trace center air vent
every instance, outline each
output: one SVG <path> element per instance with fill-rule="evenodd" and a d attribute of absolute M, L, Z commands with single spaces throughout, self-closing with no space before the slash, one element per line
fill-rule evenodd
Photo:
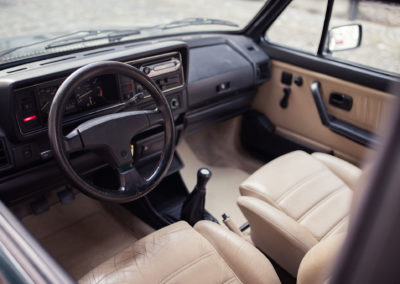
<path fill-rule="evenodd" d="M 9 160 L 8 158 L 6 146 L 4 140 L 0 140 L 0 168 L 1 168 L 5 167 L 9 165 Z"/>

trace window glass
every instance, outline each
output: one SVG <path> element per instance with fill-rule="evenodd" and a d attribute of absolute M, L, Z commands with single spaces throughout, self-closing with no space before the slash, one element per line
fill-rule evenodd
<path fill-rule="evenodd" d="M 204 31 L 237 31 L 243 29 L 264 5 L 266 0 L 251 1 L 247 0 L 200 0 L 196 1 L 176 0 L 91 0 L 86 1 L 78 0 L 0 0 L 0 64 L 13 62 L 18 60 L 68 51 L 149 37 L 155 37 L 173 34 Z"/>
<path fill-rule="evenodd" d="M 333 51 L 331 55 L 334 58 L 346 60 L 391 72 L 400 73 L 400 3 L 397 1 L 373 1 L 335 0 L 330 23 L 330 28 L 350 24 L 361 24 L 362 28 L 362 38 L 360 47 L 343 51 Z"/>
<path fill-rule="evenodd" d="M 294 0 L 289 5 L 267 31 L 266 37 L 270 42 L 305 51 L 313 53 L 317 53 L 324 21 L 327 1 L 321 0 Z"/>

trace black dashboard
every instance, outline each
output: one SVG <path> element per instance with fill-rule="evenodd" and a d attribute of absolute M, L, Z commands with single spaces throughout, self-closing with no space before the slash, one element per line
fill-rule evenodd
<path fill-rule="evenodd" d="M 168 100 L 174 117 L 178 138 L 197 129 L 240 114 L 247 110 L 250 106 L 258 85 L 269 79 L 269 57 L 251 40 L 243 36 L 215 34 L 211 35 L 196 35 L 111 46 L 62 56 L 18 66 L 0 71 L 0 198 L 11 198 L 60 183 L 62 179 L 52 157 L 47 134 L 47 122 L 51 102 L 58 88 L 68 75 L 78 68 L 92 62 L 114 60 L 129 64 L 139 69 L 153 79 Z M 140 84 L 122 76 L 113 74 L 106 74 L 90 79 L 76 88 L 65 109 L 64 120 L 65 132 L 86 120 L 109 113 L 118 112 L 127 100 L 135 100 L 130 109 L 150 109 L 155 107 L 149 94 Z M 162 145 L 162 129 L 149 129 L 134 139 L 136 160 L 144 160 L 156 154 Z M 96 168 L 100 162 L 89 155 L 73 157 L 75 165 L 83 172 Z M 46 186 L 41 182 L 44 178 L 47 182 Z"/>
<path fill-rule="evenodd" d="M 88 80 L 76 88 L 73 92 L 73 96 L 67 104 L 64 117 L 65 125 L 88 118 L 102 112 L 117 109 L 126 101 L 136 97 L 135 101 L 138 106 L 150 100 L 150 96 L 147 91 L 139 84 L 125 77 L 113 74 L 105 74 Z M 21 88 L 14 89 L 14 102 L 16 106 L 15 110 L 19 133 L 22 137 L 31 136 L 36 133 L 46 130 L 49 111 L 53 99 L 59 87 L 66 77 L 62 77 Z M 152 78 L 161 90 L 165 93 L 184 87 L 181 55 L 178 51 L 159 55 L 126 62 L 126 63 L 136 67 Z M 171 98 L 170 105 L 173 110 L 180 106 L 179 96 Z"/>
<path fill-rule="evenodd" d="M 16 112 L 18 125 L 22 134 L 28 134 L 46 128 L 51 104 L 54 97 L 59 87 L 65 78 L 61 78 L 25 88 L 19 89 L 15 91 L 17 110 Z M 86 82 L 75 89 L 73 97 L 69 101 L 65 109 L 65 121 L 69 120 L 74 116 L 80 116 L 95 110 L 99 110 L 104 107 L 113 105 L 121 101 L 119 94 L 114 93 L 117 88 L 115 77 L 111 75 L 103 75 L 86 81 Z"/>

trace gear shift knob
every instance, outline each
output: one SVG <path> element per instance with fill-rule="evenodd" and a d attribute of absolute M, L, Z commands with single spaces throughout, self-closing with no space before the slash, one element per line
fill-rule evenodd
<path fill-rule="evenodd" d="M 195 187 L 191 193 L 187 196 L 182 206 L 181 213 L 181 219 L 186 221 L 190 224 L 193 225 L 200 220 L 204 219 L 205 213 L 205 207 L 206 185 L 212 175 L 210 170 L 206 168 L 200 168 L 197 173 L 197 183 Z"/>
<path fill-rule="evenodd" d="M 207 183 L 210 179 L 212 175 L 211 171 L 209 169 L 205 168 L 200 168 L 197 173 L 197 181 L 196 188 L 199 190 L 205 190 L 205 187 Z"/>

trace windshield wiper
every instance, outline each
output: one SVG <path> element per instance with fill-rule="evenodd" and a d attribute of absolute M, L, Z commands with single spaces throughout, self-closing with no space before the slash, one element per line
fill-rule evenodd
<path fill-rule="evenodd" d="M 161 25 L 138 27 L 137 29 L 115 30 L 96 30 L 82 31 L 69 34 L 59 40 L 55 39 L 51 40 L 51 43 L 46 46 L 45 45 L 45 49 L 50 49 L 93 41 L 102 40 L 106 39 L 110 43 L 117 42 L 126 37 L 139 34 L 143 31 L 148 30 L 162 30 L 173 29 L 187 26 L 198 25 L 223 25 L 227 26 L 238 27 L 238 25 L 232 22 L 224 20 L 205 18 L 188 18 L 186 19 L 180 20 Z M 79 33 L 86 33 L 80 36 Z"/>
<path fill-rule="evenodd" d="M 46 45 L 43 49 L 48 49 L 65 46 L 69 45 L 76 44 L 97 40 L 106 39 L 110 42 L 116 42 L 120 40 L 124 37 L 133 35 L 140 34 L 140 29 L 129 29 L 123 30 L 111 29 L 106 30 L 85 30 L 77 31 L 58 36 L 40 41 L 4 50 L 0 52 L 0 58 L 15 51 L 25 48 L 31 47 L 37 45 L 44 44 L 50 41 L 50 44 Z"/>
<path fill-rule="evenodd" d="M 154 26 L 156 27 L 153 28 L 163 29 L 161 30 L 171 29 L 189 26 L 196 25 L 221 25 L 234 27 L 238 27 L 240 26 L 235 23 L 230 21 L 217 19 L 207 18 L 186 18 L 186 19 L 175 21 L 173 21 L 167 24 Z"/>
<path fill-rule="evenodd" d="M 141 33 L 140 29 L 128 29 L 124 30 L 96 30 L 82 31 L 70 34 L 68 34 L 66 38 L 60 39 L 58 40 L 53 38 L 52 42 L 45 46 L 45 49 L 57 48 L 60 47 L 94 41 L 106 39 L 109 43 L 118 42 L 123 38 L 129 36 L 136 35 Z M 82 35 L 77 35 L 80 33 L 86 33 Z"/>

